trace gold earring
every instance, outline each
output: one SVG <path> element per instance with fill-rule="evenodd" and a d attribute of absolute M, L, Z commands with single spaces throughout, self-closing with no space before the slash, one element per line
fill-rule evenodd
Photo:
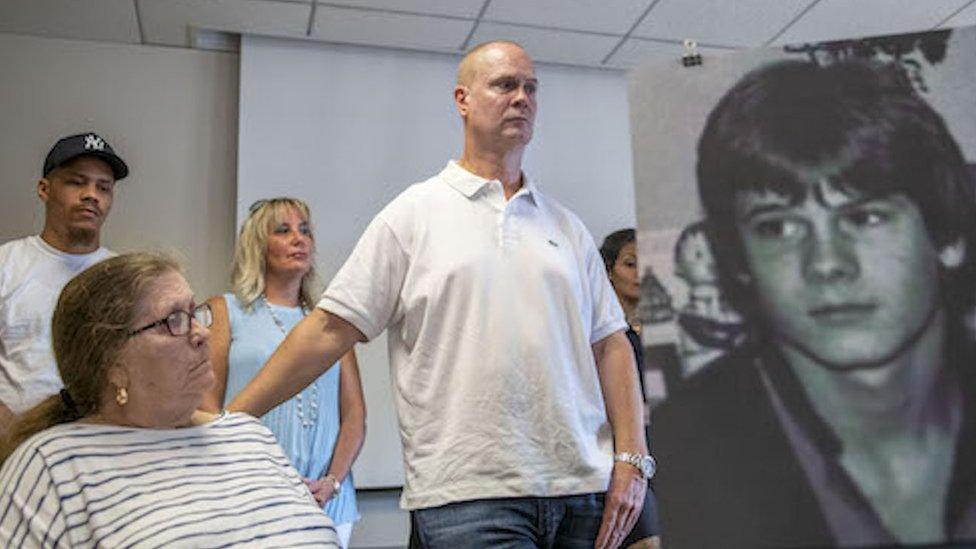
<path fill-rule="evenodd" d="M 116 400 L 119 406 L 124 406 L 128 401 L 128 396 L 127 391 L 125 387 L 119 387 L 116 396 Z"/>

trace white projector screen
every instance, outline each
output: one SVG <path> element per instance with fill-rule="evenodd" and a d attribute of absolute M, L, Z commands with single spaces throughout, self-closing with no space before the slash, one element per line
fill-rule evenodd
<path fill-rule="evenodd" d="M 331 280 L 374 215 L 406 187 L 439 172 L 450 158 L 459 156 L 462 140 L 461 124 L 452 102 L 457 56 L 324 44 L 245 36 L 241 48 L 237 227 L 256 198 L 293 195 L 310 203 L 315 229 L 318 268 L 324 282 Z M 598 241 L 615 229 L 634 226 L 633 177 L 625 75 L 619 72 L 556 66 L 536 66 L 540 81 L 539 109 L 534 140 L 527 152 L 524 169 L 539 183 L 541 189 L 577 213 Z M 354 468 L 356 484 L 362 488 L 400 487 L 403 483 L 402 452 L 393 402 L 385 335 L 357 348 L 368 411 L 366 444 Z"/>

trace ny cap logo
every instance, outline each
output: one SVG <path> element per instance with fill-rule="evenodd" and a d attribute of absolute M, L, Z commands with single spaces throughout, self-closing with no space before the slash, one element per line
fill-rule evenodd
<path fill-rule="evenodd" d="M 104 149 L 105 143 L 101 138 L 94 134 L 89 134 L 85 136 L 84 148 L 87 150 L 94 150 L 101 151 Z"/>

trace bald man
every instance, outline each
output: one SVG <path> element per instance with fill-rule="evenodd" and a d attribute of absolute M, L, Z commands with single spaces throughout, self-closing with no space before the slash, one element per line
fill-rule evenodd
<path fill-rule="evenodd" d="M 464 126 L 464 154 L 433 177 L 410 187 L 377 214 L 314 311 L 298 325 L 230 408 L 260 415 L 292 396 L 320 375 L 356 342 L 368 341 L 387 329 L 407 475 L 400 505 L 411 511 L 418 543 L 425 547 L 615 547 L 621 543 L 639 514 L 653 462 L 647 455 L 633 354 L 625 334 L 626 324 L 591 236 L 576 216 L 540 191 L 521 170 L 522 156 L 533 135 L 538 82 L 531 59 L 519 44 L 493 41 L 471 50 L 460 63 L 453 99 Z"/>

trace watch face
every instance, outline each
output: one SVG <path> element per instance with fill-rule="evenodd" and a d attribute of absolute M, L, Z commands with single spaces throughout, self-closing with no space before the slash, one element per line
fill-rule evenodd
<path fill-rule="evenodd" d="M 654 474 L 656 470 L 656 463 L 653 457 L 649 456 L 643 456 L 640 461 L 640 468 L 646 478 L 650 479 Z"/>

